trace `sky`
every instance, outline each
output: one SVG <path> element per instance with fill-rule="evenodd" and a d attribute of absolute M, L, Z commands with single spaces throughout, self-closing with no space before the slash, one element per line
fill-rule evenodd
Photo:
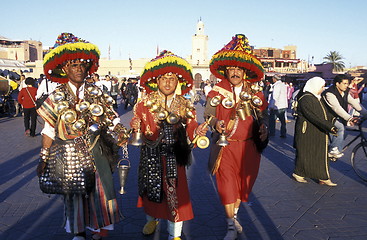
<path fill-rule="evenodd" d="M 102 58 L 121 59 L 155 58 L 158 49 L 162 50 L 166 49 L 182 57 L 188 57 L 191 53 L 191 38 L 196 32 L 197 22 L 201 19 L 205 25 L 205 34 L 209 36 L 208 47 L 208 58 L 228 43 L 235 34 L 240 33 L 244 34 L 248 37 L 250 44 L 256 48 L 265 47 L 283 48 L 288 45 L 297 45 L 297 58 L 309 61 L 316 64 L 324 62 L 323 58 L 331 51 L 337 51 L 342 55 L 346 67 L 367 66 L 367 13 L 367 0 L 303 0 L 299 1 L 289 0 L 254 0 L 250 1 L 242 0 L 221 1 L 217 0 L 129 0 L 103 0 L 99 1 L 71 0 L 56 1 L 48 0 L 18 0 L 14 1 L 1 1 L 1 10 L 0 35 L 15 40 L 26 40 L 31 39 L 41 41 L 44 47 L 53 46 L 58 35 L 63 32 L 70 32 L 79 37 L 95 44 L 100 48 Z"/>

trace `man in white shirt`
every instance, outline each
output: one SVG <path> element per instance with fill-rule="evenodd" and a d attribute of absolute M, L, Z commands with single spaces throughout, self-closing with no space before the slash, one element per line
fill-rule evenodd
<path fill-rule="evenodd" d="M 40 84 L 37 90 L 36 99 L 38 99 L 43 95 L 48 95 L 54 91 L 58 85 L 58 83 L 57 82 L 53 82 L 45 78 L 44 77 Z"/>
<path fill-rule="evenodd" d="M 286 138 L 286 124 L 285 117 L 286 111 L 288 107 L 287 90 L 287 86 L 281 81 L 281 77 L 278 75 L 274 75 L 273 78 L 273 90 L 270 96 L 269 103 L 270 116 L 269 117 L 269 135 L 271 136 L 275 136 L 275 123 L 277 116 L 279 119 L 281 124 L 280 133 L 280 137 L 282 138 Z"/>

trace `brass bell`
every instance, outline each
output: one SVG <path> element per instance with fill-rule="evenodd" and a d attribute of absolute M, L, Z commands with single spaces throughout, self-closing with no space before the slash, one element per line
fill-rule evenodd
<path fill-rule="evenodd" d="M 53 100 L 55 103 L 59 103 L 61 101 L 65 99 L 65 94 L 62 92 L 55 92 L 53 96 Z"/>
<path fill-rule="evenodd" d="M 103 112 L 103 107 L 101 105 L 97 104 L 91 104 L 89 108 L 89 111 L 90 109 L 92 115 L 95 116 L 100 116 L 102 115 L 104 111 Z"/>
<path fill-rule="evenodd" d="M 178 123 L 179 119 L 179 118 L 176 114 L 172 113 L 171 112 L 167 118 L 167 122 L 170 124 L 174 124 Z"/>
<path fill-rule="evenodd" d="M 157 116 L 158 120 L 162 121 L 166 119 L 168 116 L 168 112 L 165 110 L 161 110 L 163 111 L 158 112 Z"/>
<path fill-rule="evenodd" d="M 214 107 L 218 106 L 220 104 L 221 100 L 221 96 L 220 95 L 216 95 L 218 96 L 213 97 L 210 102 L 210 105 Z"/>
<path fill-rule="evenodd" d="M 223 131 L 221 135 L 220 133 L 220 136 L 217 142 L 215 143 L 219 146 L 220 146 L 224 147 L 228 145 L 229 145 L 229 143 L 226 138 L 226 136 Z"/>
<path fill-rule="evenodd" d="M 132 134 L 132 137 L 130 141 L 129 142 L 130 145 L 137 146 L 141 146 L 143 143 L 142 138 L 142 134 L 139 128 L 137 131 Z"/>
<path fill-rule="evenodd" d="M 231 98 L 227 97 L 224 99 L 223 99 L 222 103 L 223 107 L 227 108 L 228 109 L 233 108 L 235 104 L 233 100 Z"/>
<path fill-rule="evenodd" d="M 260 97 L 256 96 L 255 95 L 252 99 L 252 102 L 254 106 L 259 107 L 263 105 L 263 102 Z"/>
<path fill-rule="evenodd" d="M 75 122 L 77 117 L 77 115 L 75 111 L 73 110 L 69 109 L 67 110 L 62 114 L 61 119 L 67 123 L 69 123 L 70 124 Z"/>
<path fill-rule="evenodd" d="M 125 192 L 124 188 L 126 183 L 127 177 L 131 166 L 130 165 L 130 161 L 127 159 L 121 159 L 118 163 L 117 165 L 119 178 L 120 182 L 120 188 L 119 192 L 120 194 L 124 194 Z M 122 161 L 127 161 L 128 164 L 122 164 L 121 165 Z"/>
<path fill-rule="evenodd" d="M 90 103 L 86 101 L 83 101 L 77 104 L 76 105 L 76 110 L 80 112 L 84 112 L 85 111 L 90 107 Z"/>
<path fill-rule="evenodd" d="M 244 91 L 242 91 L 239 96 L 241 100 L 246 101 L 250 100 L 252 96 L 248 92 Z"/>
<path fill-rule="evenodd" d="M 69 103 L 66 101 L 62 101 L 58 103 L 55 107 L 55 111 L 60 114 L 61 113 L 65 110 L 69 108 Z"/>
<path fill-rule="evenodd" d="M 86 123 L 84 119 L 78 119 L 77 122 L 76 120 L 72 126 L 72 129 L 75 131 L 81 131 L 86 127 Z"/>

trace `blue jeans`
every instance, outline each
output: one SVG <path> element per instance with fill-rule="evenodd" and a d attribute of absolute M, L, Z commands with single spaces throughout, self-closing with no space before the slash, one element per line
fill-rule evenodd
<path fill-rule="evenodd" d="M 269 121 L 269 134 L 270 136 L 274 136 L 275 134 L 275 125 L 276 117 L 278 117 L 280 121 L 281 125 L 280 132 L 281 133 L 280 136 L 285 137 L 286 137 L 286 128 L 285 113 L 287 109 L 285 108 L 281 108 L 283 109 L 272 109 L 270 110 Z"/>
<path fill-rule="evenodd" d="M 335 136 L 331 134 L 329 134 L 330 139 L 330 143 L 329 148 L 332 149 L 335 147 L 337 147 L 340 152 L 342 151 L 343 147 L 344 136 L 345 128 L 344 124 L 338 119 L 337 119 L 334 124 L 335 126 L 338 130 L 337 136 Z"/>

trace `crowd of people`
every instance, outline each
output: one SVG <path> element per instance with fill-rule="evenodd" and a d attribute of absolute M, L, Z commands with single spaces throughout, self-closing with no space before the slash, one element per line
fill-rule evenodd
<path fill-rule="evenodd" d="M 137 207 L 143 207 L 147 219 L 141 234 L 150 235 L 155 232 L 159 219 L 167 220 L 169 239 L 180 240 L 184 222 L 194 217 L 185 170 L 190 165 L 192 148 L 197 146 L 196 140 L 211 131 L 210 154 L 208 158 L 208 170 L 215 176 L 218 194 L 226 217 L 227 231 L 224 240 L 236 239 L 243 228 L 237 216 L 242 202 L 247 202 L 259 172 L 261 155 L 270 138 L 276 141 L 276 122 L 280 121 L 280 138 L 287 138 L 288 112 L 294 113 L 295 119 L 294 144 L 295 152 L 295 167 L 291 178 L 300 183 L 308 183 L 311 178 L 320 184 L 332 187 L 338 186 L 331 179 L 329 172 L 330 159 L 337 159 L 343 156 L 342 149 L 345 127 L 358 124 L 360 116 L 366 116 L 367 112 L 361 104 L 360 95 L 364 87 L 364 80 L 359 78 L 352 79 L 346 75 L 337 75 L 332 85 L 325 90 L 325 80 L 319 77 L 310 78 L 302 88 L 283 81 L 282 76 L 276 74 L 265 81 L 264 70 L 260 62 L 253 54 L 246 35 L 236 34 L 227 45 L 214 54 L 210 62 L 210 70 L 219 82 L 202 81 L 200 88 L 203 100 L 205 123 L 198 123 L 194 103 L 185 95 L 192 94 L 193 78 L 190 63 L 169 51 L 164 51 L 147 63 L 141 76 L 136 78 L 120 79 L 106 74 L 101 80 L 98 74 L 99 51 L 97 46 L 69 33 L 62 33 L 58 38 L 54 48 L 45 55 L 44 72 L 38 80 L 21 75 L 18 100 L 23 107 L 25 135 L 33 138 L 36 134 L 37 115 L 43 119 L 42 144 L 37 172 L 40 182 L 46 181 L 54 193 L 64 195 L 64 229 L 73 235 L 73 240 L 86 240 L 88 229 L 92 234 L 91 239 L 102 239 L 122 220 L 113 184 L 112 171 L 118 160 L 118 152 L 121 147 L 125 150 L 130 133 L 141 134 L 140 155 L 138 173 L 138 192 Z M 68 169 L 70 165 L 81 167 L 86 158 L 94 168 L 91 188 L 82 190 L 70 190 L 50 177 L 56 162 L 62 162 L 63 168 Z M 119 103 L 125 109 L 131 107 L 134 115 L 130 123 L 131 131 L 121 124 L 117 111 Z M 86 181 L 86 177 L 77 177 L 75 181 Z"/>

